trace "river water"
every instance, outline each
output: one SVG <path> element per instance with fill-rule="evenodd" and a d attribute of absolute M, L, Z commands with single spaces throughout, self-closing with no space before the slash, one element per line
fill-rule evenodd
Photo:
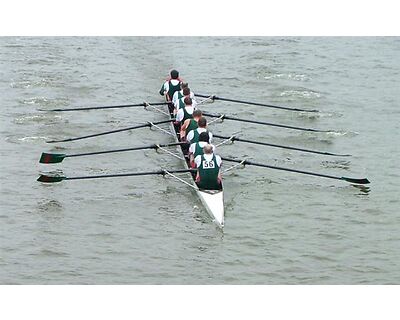
<path fill-rule="evenodd" d="M 0 126 L 1 177 L 0 216 L 0 284 L 400 284 L 399 151 L 399 119 L 400 39 L 387 37 L 375 38 L 297 38 L 289 37 L 227 38 L 205 37 L 164 38 L 148 37 L 41 37 L 28 38 L 4 37 L 0 40 L 0 91 L 1 101 Z M 83 157 L 67 158 L 60 164 L 46 165 L 37 163 L 42 152 L 78 153 L 171 142 L 171 137 L 158 130 L 142 129 L 65 143 L 49 144 L 46 140 L 81 136 L 164 119 L 162 114 L 138 108 L 62 113 L 37 111 L 43 109 L 122 104 L 161 101 L 158 91 L 170 68 L 177 68 L 193 90 L 199 93 L 286 106 L 321 110 L 318 114 L 293 112 L 220 101 L 204 106 L 204 110 L 224 113 L 240 117 L 303 127 L 335 130 L 330 133 L 312 133 L 231 121 L 210 124 L 211 132 L 227 135 L 240 130 L 242 138 L 345 154 L 350 153 L 353 157 L 332 157 L 253 145 L 238 142 L 220 147 L 217 152 L 223 156 L 248 157 L 257 162 L 332 175 L 370 179 L 371 185 L 356 188 L 347 182 L 248 166 L 224 174 L 226 217 L 223 233 L 214 225 L 192 191 L 174 179 L 155 176 L 69 181 L 45 185 L 36 181 L 40 172 L 59 171 L 68 176 L 149 171 L 164 168 L 182 168 L 181 160 L 151 150 Z"/>

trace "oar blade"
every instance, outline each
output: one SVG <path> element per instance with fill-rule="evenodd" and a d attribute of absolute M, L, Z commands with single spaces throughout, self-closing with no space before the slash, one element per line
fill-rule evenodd
<path fill-rule="evenodd" d="M 63 161 L 63 160 L 66 156 L 66 154 L 62 154 L 46 153 L 42 153 L 41 157 L 40 158 L 39 163 L 49 164 L 52 163 L 59 163 Z"/>
<path fill-rule="evenodd" d="M 342 177 L 341 179 L 354 184 L 368 184 L 371 182 L 366 178 L 359 179 L 355 178 L 354 178 Z"/>
<path fill-rule="evenodd" d="M 37 180 L 37 181 L 46 183 L 50 183 L 61 182 L 61 181 L 66 179 L 66 177 L 62 176 L 52 176 L 41 174 Z"/>

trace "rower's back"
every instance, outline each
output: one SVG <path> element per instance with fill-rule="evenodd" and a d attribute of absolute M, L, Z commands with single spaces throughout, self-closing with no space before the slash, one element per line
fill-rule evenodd
<path fill-rule="evenodd" d="M 185 97 L 184 100 L 184 104 L 185 104 L 183 108 L 179 109 L 176 115 L 176 120 L 178 123 L 179 121 L 181 125 L 188 119 L 193 119 L 193 115 L 194 109 L 192 105 L 192 99 L 189 97 Z"/>
<path fill-rule="evenodd" d="M 195 129 L 188 132 L 187 137 L 186 137 L 188 142 L 189 141 L 191 144 L 199 141 L 199 137 L 202 132 L 208 132 L 210 138 L 209 140 L 210 144 L 212 140 L 212 133 L 208 130 L 207 125 L 207 121 L 205 117 L 201 117 L 198 122 L 198 124 L 197 122 L 198 128 Z"/>
<path fill-rule="evenodd" d="M 172 113 L 174 108 L 173 104 L 172 103 L 172 100 L 174 93 L 181 90 L 181 80 L 179 77 L 179 72 L 176 70 L 172 70 L 170 73 L 170 78 L 165 81 L 161 87 L 159 94 L 165 96 L 166 102 L 171 102 L 171 104 L 168 105 L 170 113 Z"/>
<path fill-rule="evenodd" d="M 208 190 L 218 190 L 222 189 L 222 185 L 220 173 L 220 170 L 222 162 L 221 157 L 213 153 L 213 149 L 211 145 L 207 144 L 203 149 L 204 153 L 205 154 L 199 155 L 195 158 L 195 162 L 198 170 L 198 174 L 196 180 L 199 189 Z"/>

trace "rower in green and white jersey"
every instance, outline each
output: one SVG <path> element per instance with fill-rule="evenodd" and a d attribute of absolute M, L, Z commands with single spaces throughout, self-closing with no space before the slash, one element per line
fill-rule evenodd
<path fill-rule="evenodd" d="M 185 141 L 186 139 L 186 135 L 192 130 L 194 130 L 198 128 L 198 122 L 199 120 L 202 116 L 202 111 L 197 109 L 193 111 L 193 119 L 189 119 L 185 120 L 181 127 L 180 131 L 180 135 L 181 141 Z"/>
<path fill-rule="evenodd" d="M 189 152 L 190 165 L 192 168 L 196 168 L 196 166 L 194 160 L 197 156 L 204 154 L 204 152 L 203 148 L 208 144 L 209 144 L 209 133 L 207 132 L 202 132 L 199 136 L 199 141 L 190 145 Z M 211 144 L 212 148 L 213 148 L 213 152 L 215 152 L 215 146 Z"/>
<path fill-rule="evenodd" d="M 187 87 L 188 87 L 188 83 L 186 82 L 181 82 L 180 87 L 181 85 L 181 89 L 178 91 L 176 91 L 173 95 L 172 99 L 172 103 L 175 105 L 176 101 L 184 96 L 183 93 L 183 89 Z"/>
<path fill-rule="evenodd" d="M 179 72 L 176 70 L 172 70 L 170 73 L 170 78 L 167 79 L 164 83 L 159 91 L 160 95 L 164 95 L 166 97 L 166 101 L 172 101 L 172 98 L 175 92 L 181 90 L 181 80 L 179 77 Z"/>
<path fill-rule="evenodd" d="M 197 169 L 196 183 L 199 189 L 212 190 L 220 190 L 222 187 L 222 179 L 220 170 L 222 163 L 221 157 L 213 153 L 213 149 L 211 145 L 207 144 L 203 149 L 205 154 L 199 155 L 195 158 L 195 162 Z"/>
<path fill-rule="evenodd" d="M 207 126 L 207 121 L 205 117 L 201 117 L 198 122 L 198 128 L 190 131 L 186 136 L 186 140 L 191 143 L 191 144 L 199 141 L 199 135 L 203 132 L 208 132 L 209 134 L 210 142 L 209 140 L 210 144 L 212 140 L 212 133 L 208 131 Z"/>
<path fill-rule="evenodd" d="M 192 99 L 189 97 L 185 97 L 184 101 L 185 103 L 185 104 L 184 108 L 179 109 L 176 115 L 176 121 L 180 123 L 181 125 L 183 124 L 185 120 L 194 118 L 193 117 L 194 108 L 192 105 Z"/>
<path fill-rule="evenodd" d="M 177 113 L 177 111 L 185 106 L 185 105 L 184 101 L 185 97 L 190 97 L 192 100 L 192 105 L 196 110 L 197 102 L 194 98 L 190 89 L 190 88 L 187 87 L 182 90 L 183 94 L 183 96 L 178 99 L 174 104 L 175 111 L 173 112 Z"/>
<path fill-rule="evenodd" d="M 182 82 L 181 85 L 181 90 L 175 92 L 172 99 L 172 103 L 175 105 L 177 100 L 178 100 L 184 97 L 186 95 L 183 92 L 184 89 L 188 87 L 188 83 L 186 82 Z M 194 93 L 192 92 L 190 92 L 190 98 L 194 99 Z"/>

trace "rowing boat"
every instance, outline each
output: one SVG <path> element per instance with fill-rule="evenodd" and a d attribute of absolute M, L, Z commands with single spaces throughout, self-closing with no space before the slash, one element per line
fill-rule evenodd
<path fill-rule="evenodd" d="M 191 186 L 192 186 L 207 212 L 213 220 L 220 228 L 224 228 L 224 201 L 223 188 L 221 183 L 221 190 L 207 190 L 199 189 L 195 181 L 195 174 L 191 174 Z M 190 162 L 184 145 L 177 146 L 177 150 L 183 155 L 185 169 L 190 169 Z M 174 126 L 173 122 L 170 122 L 170 126 L 175 140 L 175 142 L 179 142 L 179 128 Z M 170 115 L 171 119 L 174 119 L 173 115 Z"/>
<path fill-rule="evenodd" d="M 179 140 L 179 129 L 174 126 L 173 121 L 175 120 L 168 107 L 168 113 L 155 106 L 166 106 L 171 103 L 165 102 L 150 103 L 144 102 L 139 104 L 91 107 L 87 107 L 45 110 L 54 112 L 65 111 L 76 111 L 98 109 L 123 108 L 136 107 L 148 107 L 165 115 L 169 118 L 163 121 L 151 122 L 119 129 L 77 137 L 57 140 L 45 141 L 51 143 L 71 142 L 73 141 L 126 131 L 148 127 L 154 127 L 173 136 L 175 141 L 174 143 L 149 145 L 126 148 L 83 153 L 67 154 L 42 153 L 39 163 L 60 163 L 65 158 L 104 154 L 147 149 L 162 150 L 170 154 L 183 160 L 185 169 L 177 169 L 173 168 L 168 170 L 164 169 L 153 171 L 98 175 L 70 176 L 66 176 L 58 174 L 42 174 L 38 177 L 37 181 L 45 183 L 54 183 L 66 180 L 82 180 L 103 178 L 137 176 L 160 175 L 169 175 L 194 189 L 201 202 L 212 219 L 220 228 L 224 228 L 224 197 L 222 183 L 220 190 L 207 190 L 199 189 L 195 181 L 195 169 L 190 169 L 189 159 L 187 156 L 187 145 L 185 146 Z M 268 164 L 250 161 L 246 159 L 237 159 L 226 157 L 221 157 L 224 162 L 232 162 L 237 164 L 223 171 L 226 172 L 239 166 L 252 166 L 261 168 L 265 168 L 311 176 L 346 181 L 352 184 L 359 185 L 369 184 L 371 182 L 366 178 L 355 178 L 331 175 L 309 171 L 275 166 Z M 214 135 L 215 137 L 226 140 L 218 145 L 235 141 L 305 152 L 313 153 L 328 156 L 341 156 L 343 157 L 351 155 L 327 152 L 274 144 L 260 141 L 239 138 L 234 134 L 230 137 Z M 329 132 L 334 132 L 331 130 L 322 130 L 277 124 L 257 120 L 245 119 L 228 116 L 221 114 L 210 114 L 202 112 L 205 115 L 230 120 L 295 130 L 324 133 Z M 252 102 L 210 96 L 210 97 L 198 103 L 209 102 L 211 97 L 211 102 L 217 99 L 240 103 L 245 103 L 260 106 L 278 108 L 286 110 L 299 111 L 307 112 L 307 110 L 263 104 Z M 192 174 L 190 183 L 174 175 L 174 173 L 190 173 Z M 181 155 L 181 157 L 165 149 L 167 147 L 175 147 Z M 160 127 L 157 125 L 170 123 L 171 132 Z M 308 110 L 308 112 L 319 112 L 316 110 Z"/>

